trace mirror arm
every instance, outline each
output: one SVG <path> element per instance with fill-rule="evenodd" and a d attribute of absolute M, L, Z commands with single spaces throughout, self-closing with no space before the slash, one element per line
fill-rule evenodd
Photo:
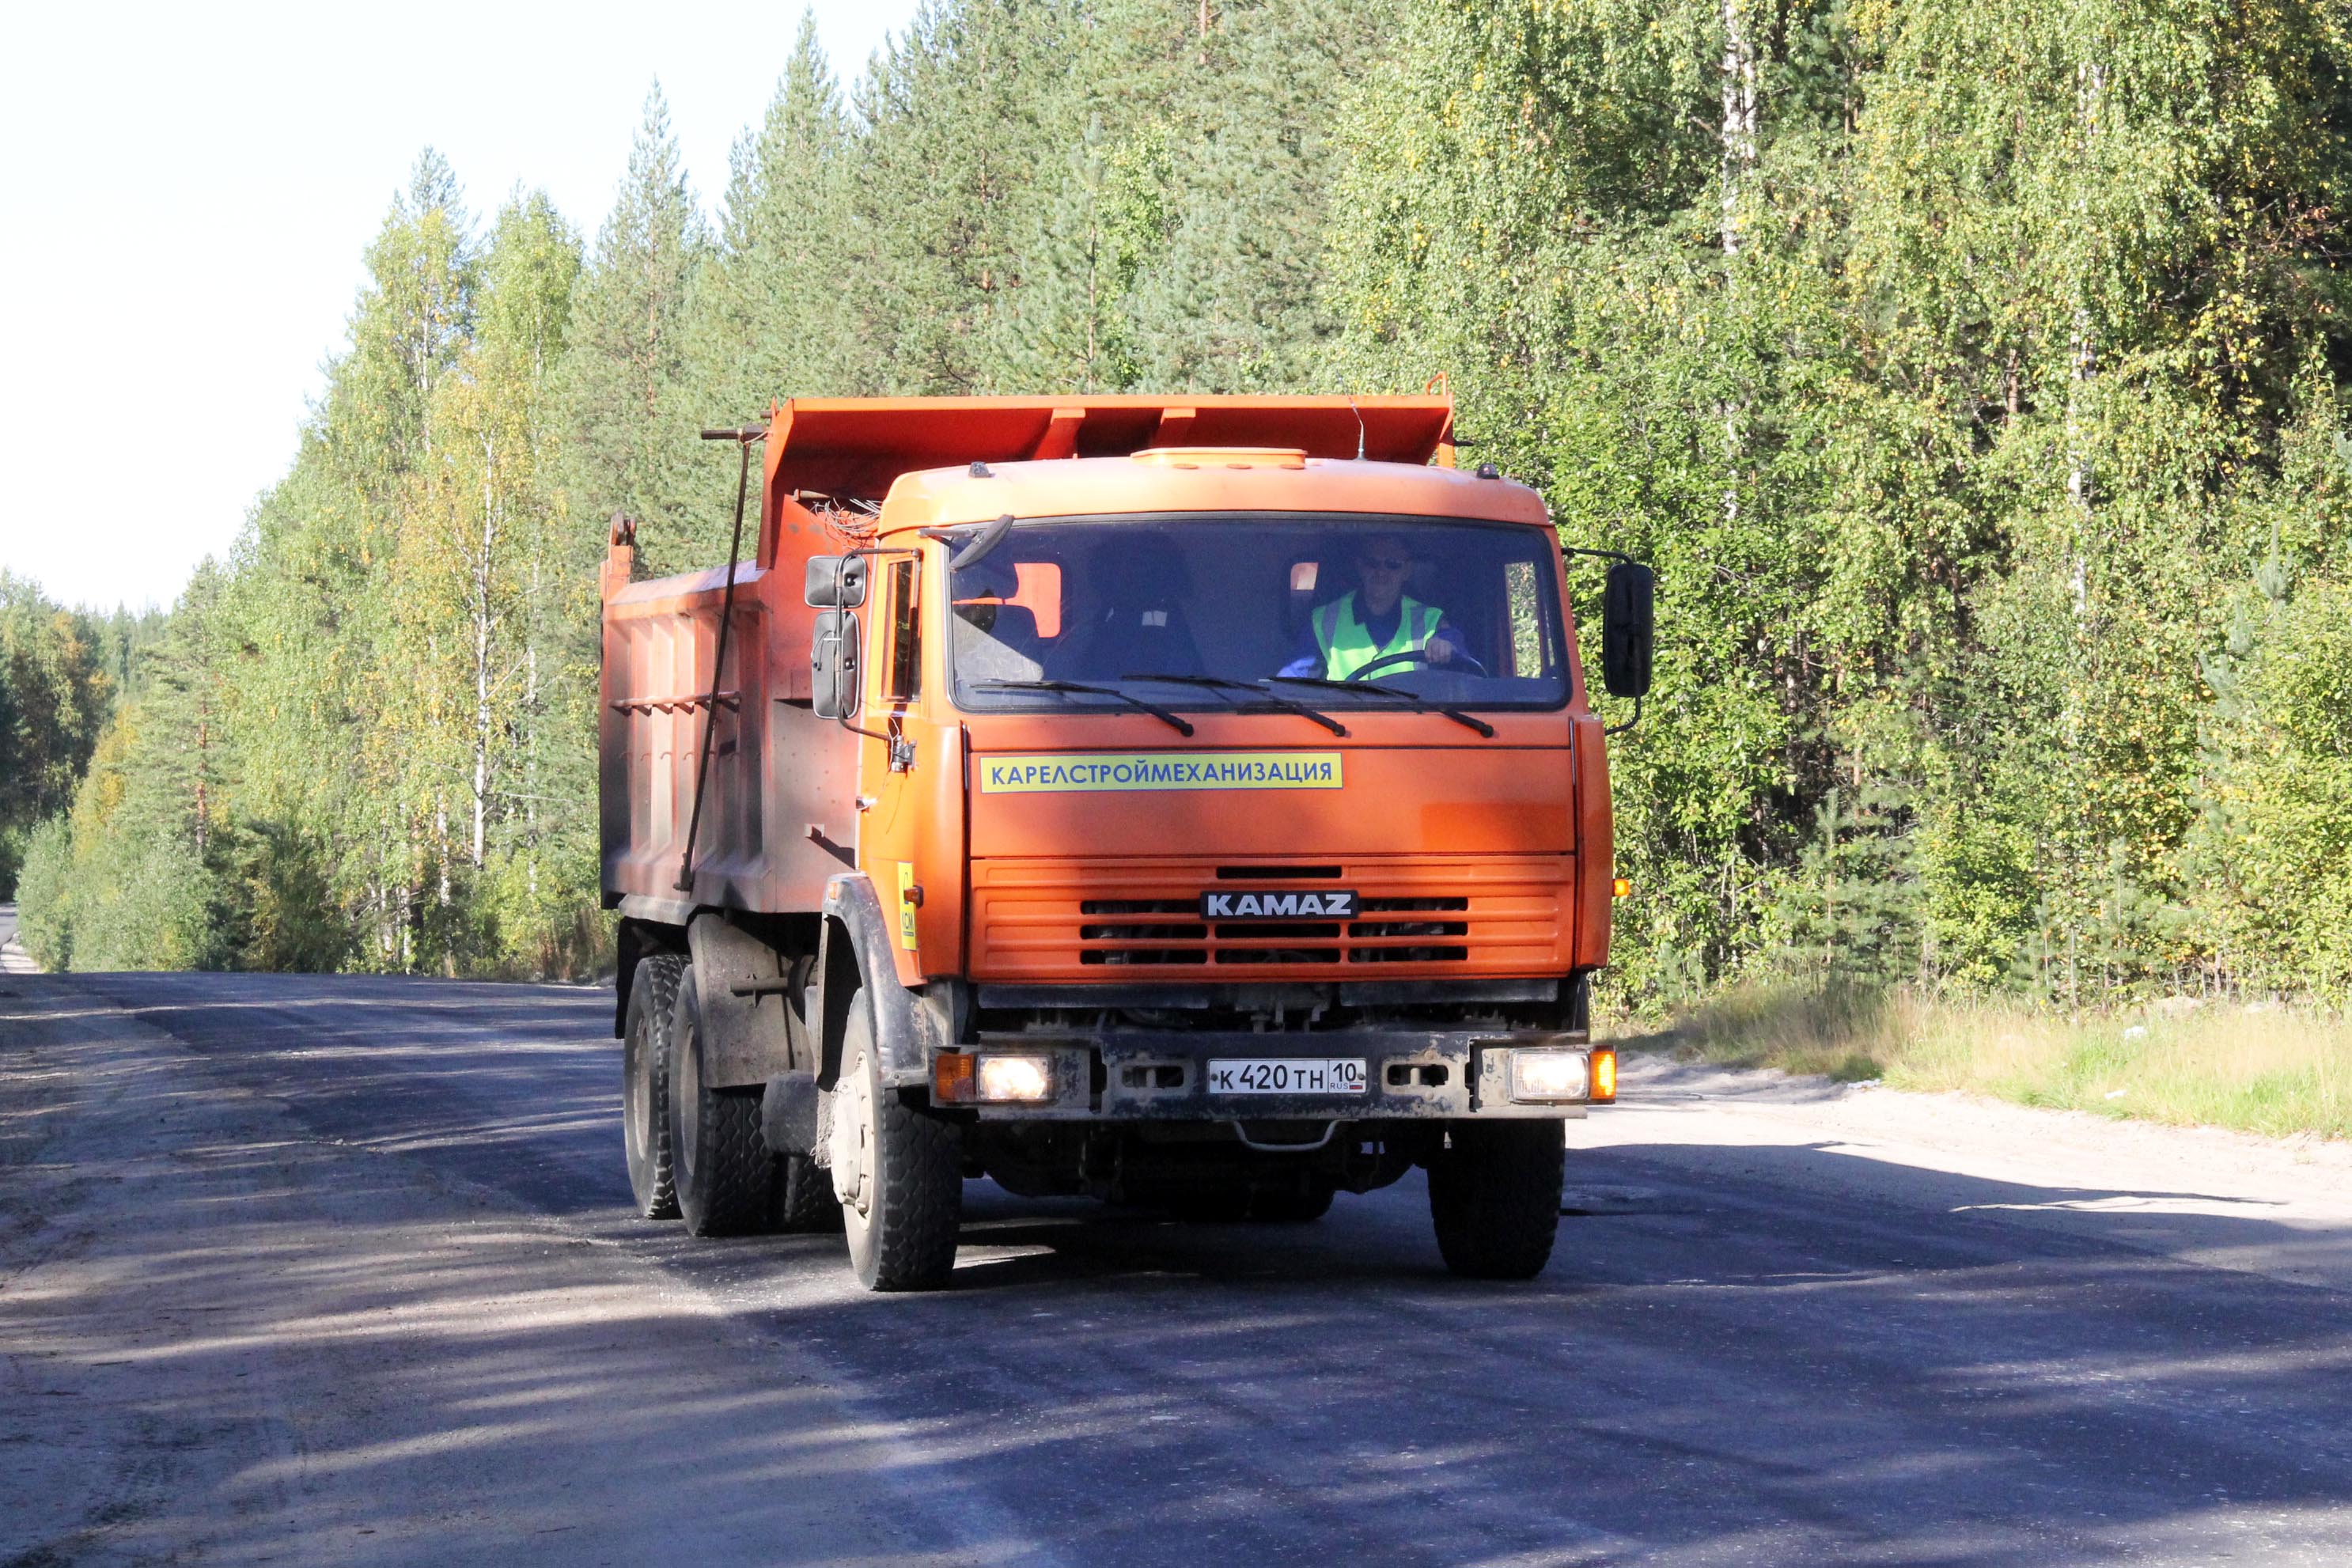
<path fill-rule="evenodd" d="M 914 743 L 900 734 L 879 732 L 861 728 L 852 723 L 848 718 L 843 717 L 835 721 L 845 730 L 853 734 L 882 742 L 887 749 L 889 772 L 901 773 L 911 771 L 916 754 Z"/>
<path fill-rule="evenodd" d="M 1634 706 L 1633 716 L 1623 723 L 1612 726 L 1604 726 L 1602 733 L 1606 736 L 1618 735 L 1633 730 L 1639 724 L 1642 717 L 1643 698 L 1636 696 L 1633 700 Z"/>

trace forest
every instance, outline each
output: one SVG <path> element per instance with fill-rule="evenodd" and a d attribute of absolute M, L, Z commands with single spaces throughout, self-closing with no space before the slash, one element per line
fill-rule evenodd
<path fill-rule="evenodd" d="M 735 469 L 695 437 L 792 395 L 1118 390 L 1415 391 L 1444 374 L 1468 452 L 1540 489 L 1567 543 L 1634 552 L 1659 570 L 1658 689 L 1613 759 L 1623 874 L 1612 1005 L 1640 1010 L 1774 976 L 2095 1006 L 2120 998 L 2226 994 L 2341 1007 L 2352 989 L 2352 11 L 2332 0 L 929 0 L 907 32 L 845 81 L 803 26 L 762 121 L 741 133 L 723 191 L 689 189 L 656 88 L 614 205 L 591 236 L 527 189 L 480 213 L 432 152 L 390 205 L 296 460 L 164 616 L 96 617 L 0 581 L 0 883 L 14 879 L 31 949 L 51 968 L 229 967 L 581 976 L 611 961 L 594 848 L 595 564 L 612 513 L 632 516 L 654 571 L 720 561 Z"/>

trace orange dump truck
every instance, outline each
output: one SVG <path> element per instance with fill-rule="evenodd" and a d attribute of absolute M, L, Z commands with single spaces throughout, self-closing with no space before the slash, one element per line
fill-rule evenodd
<path fill-rule="evenodd" d="M 843 1227 L 858 1277 L 877 1289 L 937 1286 L 952 1268 L 963 1180 L 982 1173 L 1020 1194 L 1087 1194 L 1207 1218 L 1300 1221 L 1423 1167 L 1441 1252 L 1459 1273 L 1525 1278 L 1549 1257 L 1562 1174 L 1561 1121 L 1614 1096 L 1614 1058 L 1588 1040 L 1589 980 L 1608 954 L 1613 872 L 1605 746 L 1578 655 L 1560 549 L 1538 496 L 1491 469 L 1457 470 L 1445 398 L 1131 397 L 795 400 L 732 438 L 759 464 L 756 550 L 749 564 L 635 582 L 633 528 L 617 519 L 603 576 L 602 889 L 619 923 L 625 1156 L 637 1205 L 702 1233 Z M 1626 561 L 1611 568 L 1602 639 L 1609 690 L 1638 699 L 1649 681 L 1650 575 Z"/>

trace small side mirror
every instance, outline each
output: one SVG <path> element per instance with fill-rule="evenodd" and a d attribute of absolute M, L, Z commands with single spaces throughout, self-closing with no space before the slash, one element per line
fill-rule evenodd
<path fill-rule="evenodd" d="M 816 616 L 812 647 L 812 710 L 817 718 L 832 720 L 854 718 L 860 705 L 859 653 L 859 625 L 857 616 L 849 610 L 827 608 Z"/>
<path fill-rule="evenodd" d="M 862 606 L 866 600 L 868 559 L 861 555 L 812 556 L 806 563 L 804 583 L 804 603 L 811 607 L 853 609 Z"/>
<path fill-rule="evenodd" d="M 1602 620 L 1602 668 L 1604 687 L 1613 696 L 1637 699 L 1645 696 L 1651 687 L 1654 638 L 1654 574 L 1647 565 L 1622 562 L 1609 567 L 1605 584 Z"/>

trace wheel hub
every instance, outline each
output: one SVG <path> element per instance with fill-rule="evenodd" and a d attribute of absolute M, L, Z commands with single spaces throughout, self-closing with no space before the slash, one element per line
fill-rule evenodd
<path fill-rule="evenodd" d="M 872 1179 L 869 1141 L 873 1118 L 873 1100 L 863 1060 L 851 1063 L 835 1088 L 828 1145 L 831 1173 L 835 1194 L 843 1205 L 863 1217 L 870 1212 Z"/>

